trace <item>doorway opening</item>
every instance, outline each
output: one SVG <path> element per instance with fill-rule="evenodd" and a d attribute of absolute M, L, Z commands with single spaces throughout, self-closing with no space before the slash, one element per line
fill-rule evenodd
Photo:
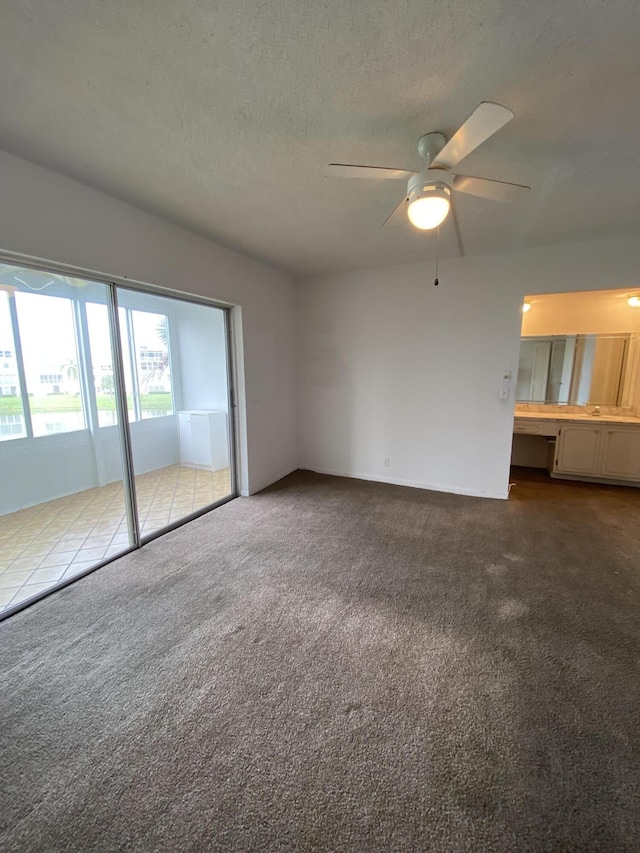
<path fill-rule="evenodd" d="M 585 480 L 627 485 L 640 485 L 640 307 L 633 294 L 626 290 L 598 291 L 537 295 L 526 298 L 527 311 L 523 315 L 519 368 L 516 385 L 516 398 L 511 462 L 513 466 L 546 470 L 551 478 Z"/>

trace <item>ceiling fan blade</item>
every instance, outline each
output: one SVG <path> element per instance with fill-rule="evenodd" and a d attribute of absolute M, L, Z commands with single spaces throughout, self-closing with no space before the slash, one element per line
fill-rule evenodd
<path fill-rule="evenodd" d="M 450 169 L 467 156 L 487 139 L 495 133 L 514 117 L 514 113 L 506 107 L 490 102 L 482 102 L 469 117 L 437 155 L 430 165 L 431 168 Z"/>
<path fill-rule="evenodd" d="M 457 240 L 459 252 L 461 257 L 465 256 L 464 246 L 463 245 L 461 231 L 455 207 L 454 200 L 452 197 L 450 207 L 450 215 L 453 222 Z"/>
<path fill-rule="evenodd" d="M 406 170 L 382 167 L 353 165 L 345 164 L 329 164 L 325 169 L 325 177 L 356 178 L 361 178 L 382 180 L 395 179 L 402 179 L 407 180 L 416 172 Z"/>
<path fill-rule="evenodd" d="M 406 205 L 406 197 L 405 195 L 399 203 L 387 217 L 383 222 L 381 227 L 390 226 L 404 225 L 408 224 L 405 205 Z"/>
<path fill-rule="evenodd" d="M 469 176 L 456 175 L 454 179 L 454 190 L 488 199 L 503 202 L 515 202 L 521 199 L 529 192 L 530 188 L 526 186 Z"/>

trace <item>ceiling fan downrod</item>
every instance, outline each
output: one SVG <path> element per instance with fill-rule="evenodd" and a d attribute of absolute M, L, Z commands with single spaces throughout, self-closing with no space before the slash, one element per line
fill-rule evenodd
<path fill-rule="evenodd" d="M 419 137 L 417 144 L 417 149 L 420 156 L 427 160 L 427 168 L 429 168 L 434 160 L 443 148 L 446 143 L 446 139 L 443 133 L 437 132 L 431 132 Z"/>

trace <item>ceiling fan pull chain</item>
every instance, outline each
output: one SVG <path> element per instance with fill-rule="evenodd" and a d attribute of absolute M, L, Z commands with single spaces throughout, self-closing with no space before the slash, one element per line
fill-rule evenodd
<path fill-rule="evenodd" d="M 434 286 L 439 286 L 438 271 L 438 264 L 439 242 L 439 238 L 440 228 L 438 225 L 436 233 L 436 248 L 435 271 L 435 275 Z"/>

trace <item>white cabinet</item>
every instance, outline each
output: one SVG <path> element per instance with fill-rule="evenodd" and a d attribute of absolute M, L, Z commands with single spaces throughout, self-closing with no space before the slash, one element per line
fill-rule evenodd
<path fill-rule="evenodd" d="M 513 434 L 540 435 L 550 437 L 557 436 L 559 427 L 557 421 L 553 420 L 541 420 L 539 421 L 521 418 L 514 420 Z"/>
<path fill-rule="evenodd" d="M 601 427 L 597 427 L 582 425 L 569 425 L 561 427 L 556 449 L 554 472 L 562 472 L 578 475 L 595 474 L 598 468 L 600 446 L 601 442 Z"/>
<path fill-rule="evenodd" d="M 640 480 L 640 430 L 618 427 L 603 427 L 603 450 L 601 464 L 601 476 L 618 479 L 625 479 Z"/>
<path fill-rule="evenodd" d="M 227 424 L 227 413 L 222 411 L 196 410 L 178 412 L 180 459 L 181 465 L 214 471 L 229 467 L 229 450 Z"/>
<path fill-rule="evenodd" d="M 558 476 L 567 475 L 592 479 L 626 480 L 640 483 L 640 429 L 634 426 L 594 425 L 577 425 L 571 424 L 562 426 L 559 431 L 552 475 Z"/>

